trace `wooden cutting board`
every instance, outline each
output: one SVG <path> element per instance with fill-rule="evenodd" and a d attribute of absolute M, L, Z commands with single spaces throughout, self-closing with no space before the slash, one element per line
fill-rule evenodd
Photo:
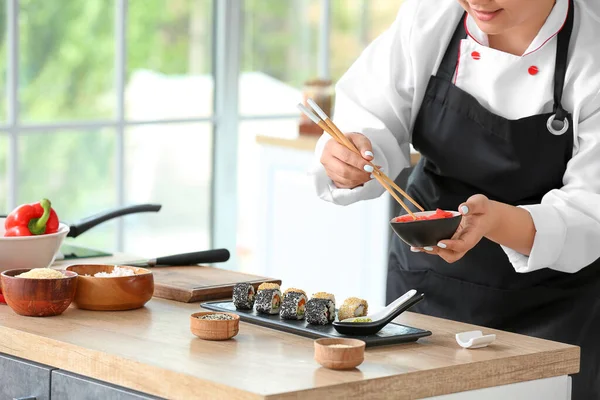
<path fill-rule="evenodd" d="M 252 283 L 255 289 L 263 282 L 271 282 L 281 284 L 281 280 L 205 266 L 187 266 L 183 267 L 155 267 L 151 269 L 154 275 L 155 289 L 153 296 L 186 303 L 219 299 L 231 298 L 234 285 L 241 282 L 247 282 Z"/>
<path fill-rule="evenodd" d="M 231 298 L 234 285 L 240 282 L 251 282 L 256 289 L 262 282 L 271 282 L 281 284 L 281 280 L 222 269 L 205 266 L 186 266 L 182 267 L 156 267 L 150 268 L 154 275 L 154 281 L 155 287 L 154 296 L 167 299 L 186 303 Z M 85 264 L 125 264 L 129 261 L 139 259 L 134 256 L 123 254 L 117 254 L 113 256 L 82 260 L 78 263 Z M 68 265 L 75 264 L 74 260 L 62 260 L 56 262 L 53 266 L 63 270 Z"/>

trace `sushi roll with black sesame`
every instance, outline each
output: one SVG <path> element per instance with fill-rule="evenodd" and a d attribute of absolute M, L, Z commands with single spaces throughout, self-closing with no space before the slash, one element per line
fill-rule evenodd
<path fill-rule="evenodd" d="M 285 291 L 283 295 L 283 301 L 281 307 L 280 315 L 282 319 L 291 320 L 300 320 L 304 319 L 305 313 L 305 306 L 307 301 L 307 297 L 305 292 L 299 289 L 291 288 Z"/>
<path fill-rule="evenodd" d="M 328 293 L 320 292 L 313 294 L 311 299 L 307 302 L 306 309 L 306 319 L 309 324 L 316 325 L 326 325 L 332 323 L 335 319 L 335 299 L 334 295 Z"/>
<path fill-rule="evenodd" d="M 257 312 L 265 314 L 272 314 L 270 315 L 278 314 L 280 310 L 282 296 L 279 285 L 274 283 L 262 283 L 258 288 L 255 304 L 255 308 Z"/>
<path fill-rule="evenodd" d="M 368 304 L 366 300 L 360 299 L 355 297 L 347 298 L 339 309 L 338 314 L 338 318 L 340 322 L 346 319 L 358 317 L 363 317 L 367 315 L 368 311 Z"/>
<path fill-rule="evenodd" d="M 233 293 L 233 302 L 237 310 L 249 310 L 253 309 L 255 301 L 255 291 L 253 285 L 249 283 L 238 283 L 234 286 Z"/>

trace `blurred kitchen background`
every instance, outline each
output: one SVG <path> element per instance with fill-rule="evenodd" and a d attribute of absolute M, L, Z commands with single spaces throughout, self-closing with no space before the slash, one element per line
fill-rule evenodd
<path fill-rule="evenodd" d="M 315 138 L 297 141 L 299 114 L 295 106 L 301 100 L 304 83 L 314 78 L 338 80 L 363 49 L 393 22 L 402 0 L 2 0 L 0 10 L 0 85 L 5 89 L 0 101 L 0 212 L 6 213 L 18 204 L 50 197 L 62 221 L 74 221 L 114 206 L 137 203 L 161 203 L 161 213 L 136 215 L 96 227 L 74 240 L 74 244 L 150 257 L 225 246 L 232 251 L 233 259 L 222 267 L 283 278 L 284 285 L 330 291 L 341 297 L 358 294 L 382 302 L 390 215 L 388 198 L 348 207 L 335 207 L 318 200 L 307 176 Z"/>

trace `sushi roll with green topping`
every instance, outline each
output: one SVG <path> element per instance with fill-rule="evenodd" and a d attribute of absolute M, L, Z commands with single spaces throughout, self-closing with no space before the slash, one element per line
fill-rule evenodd
<path fill-rule="evenodd" d="M 332 294 L 321 292 L 313 294 L 311 299 L 307 302 L 306 309 L 306 319 L 309 324 L 316 325 L 327 325 L 331 323 L 335 320 L 335 298 Z"/>
<path fill-rule="evenodd" d="M 346 319 L 358 317 L 363 317 L 367 315 L 368 311 L 368 304 L 366 300 L 361 299 L 354 297 L 350 297 L 344 301 L 338 312 L 338 318 L 340 322 Z"/>
<path fill-rule="evenodd" d="M 234 286 L 232 300 L 237 310 L 249 310 L 253 309 L 255 301 L 255 291 L 253 285 L 249 283 L 238 283 Z"/>
<path fill-rule="evenodd" d="M 256 297 L 255 306 L 256 311 L 260 313 L 274 315 L 279 313 L 281 304 L 281 300 L 282 296 L 279 285 L 274 283 L 262 283 L 258 288 Z"/>
<path fill-rule="evenodd" d="M 300 320 L 304 319 L 305 313 L 305 306 L 307 301 L 307 297 L 305 292 L 299 289 L 291 288 L 285 291 L 283 295 L 283 300 L 281 308 L 280 315 L 282 319 L 291 320 Z"/>

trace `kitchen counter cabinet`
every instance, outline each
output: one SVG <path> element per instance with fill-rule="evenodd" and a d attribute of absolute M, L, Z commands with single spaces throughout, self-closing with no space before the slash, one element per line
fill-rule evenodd
<path fill-rule="evenodd" d="M 51 400 L 95 400 L 99 399 L 122 400 L 160 400 L 160 398 L 147 395 L 129 390 L 102 382 L 59 370 L 54 370 L 52 373 L 51 396 Z"/>
<path fill-rule="evenodd" d="M 240 323 L 240 332 L 233 340 L 218 342 L 203 341 L 192 335 L 189 328 L 189 315 L 200 310 L 199 305 L 154 298 L 142 309 L 124 312 L 92 312 L 70 308 L 61 316 L 41 319 L 17 316 L 8 306 L 0 306 L 0 352 L 15 357 L 48 366 L 34 368 L 42 377 L 34 382 L 49 382 L 49 367 L 70 373 L 56 372 L 67 384 L 73 373 L 98 381 L 89 386 L 100 393 L 137 392 L 168 399 L 331 399 L 430 398 L 440 400 L 503 399 L 520 400 L 542 398 L 546 400 L 569 400 L 569 375 L 579 372 L 579 347 L 483 328 L 485 333 L 496 333 L 498 339 L 490 347 L 476 350 L 463 350 L 456 344 L 454 334 L 478 327 L 407 312 L 402 314 L 396 322 L 433 331 L 433 335 L 415 343 L 366 349 L 365 362 L 353 371 L 333 371 L 322 368 L 313 359 L 313 340 L 244 323 Z M 16 374 L 8 380 L 9 391 L 30 381 L 18 381 L 28 374 Z M 13 393 L 18 396 L 47 396 L 47 387 L 35 392 Z M 63 390 L 79 390 L 79 381 Z M 123 399 L 145 398 L 137 393 Z"/>
<path fill-rule="evenodd" d="M 47 366 L 17 358 L 0 354 L 0 400 L 26 399 L 45 400 L 50 399 L 50 381 L 52 368 Z"/>
<path fill-rule="evenodd" d="M 129 390 L 92 379 L 52 368 L 52 367 L 5 355 L 0 354 L 0 400 L 95 400 L 99 399 L 122 400 L 161 400 L 160 398 Z"/>

